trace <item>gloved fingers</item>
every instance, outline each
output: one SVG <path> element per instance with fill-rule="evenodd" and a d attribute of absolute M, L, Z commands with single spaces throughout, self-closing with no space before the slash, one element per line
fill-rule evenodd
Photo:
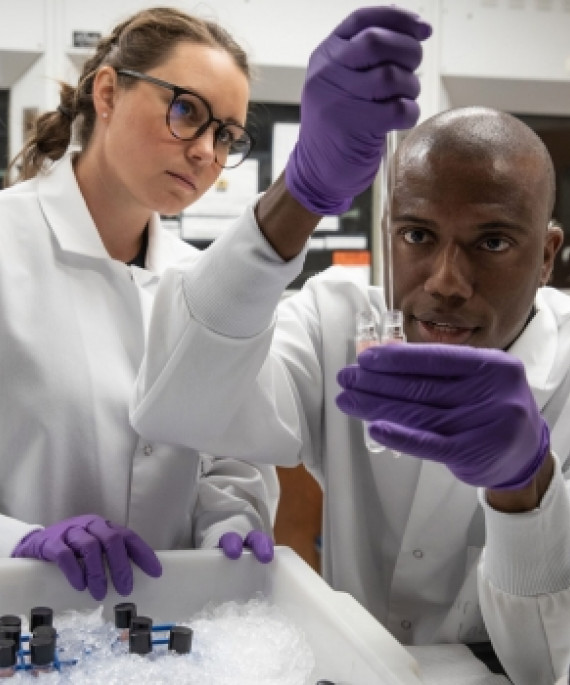
<path fill-rule="evenodd" d="M 346 390 L 358 391 L 371 396 L 370 403 L 373 396 L 390 400 L 399 400 L 417 403 L 431 407 L 450 408 L 455 408 L 458 404 L 463 405 L 467 404 L 473 408 L 479 408 L 480 403 L 484 405 L 491 399 L 488 392 L 479 392 L 479 388 L 483 391 L 481 379 L 474 377 L 458 380 L 454 378 L 429 377 L 418 375 L 409 375 L 370 371 L 357 365 L 350 365 L 340 370 L 337 375 L 337 380 L 340 386 Z"/>
<path fill-rule="evenodd" d="M 384 107 L 393 101 L 397 101 L 401 99 L 415 101 L 420 92 L 421 86 L 418 77 L 412 72 L 403 69 L 398 65 L 387 63 L 373 70 L 367 71 L 353 71 L 337 67 L 329 67 L 323 72 L 322 77 L 327 83 L 320 88 L 326 88 L 332 95 L 336 108 L 349 107 L 353 122 L 360 121 L 366 130 L 374 130 L 375 123 L 379 134 L 383 136 L 391 123 L 390 117 L 384 111 Z M 376 118 L 380 118 L 381 122 L 376 124 Z M 395 121 L 394 114 L 401 113 L 397 110 L 392 116 Z"/>
<path fill-rule="evenodd" d="M 515 375 L 521 375 L 522 363 L 501 350 L 472 348 L 468 346 L 428 343 L 415 343 L 404 345 L 381 345 L 370 347 L 358 355 L 358 362 L 362 367 L 371 371 L 421 375 L 448 378 L 460 378 L 477 375 L 487 372 L 492 375 L 499 369 Z"/>
<path fill-rule="evenodd" d="M 112 582 L 118 593 L 122 595 L 127 595 L 131 593 L 133 588 L 133 574 L 122 531 L 110 526 L 108 522 L 104 519 L 98 517 L 88 524 L 87 529 L 96 539 L 105 554 Z M 88 586 L 90 582 L 90 572 L 86 567 Z M 96 578 L 94 574 L 91 582 L 96 583 Z M 92 575 L 96 569 L 94 562 Z"/>
<path fill-rule="evenodd" d="M 331 68 L 346 67 L 351 74 L 376 70 L 385 64 L 394 64 L 409 72 L 414 72 L 421 63 L 423 51 L 420 43 L 411 37 L 397 33 L 384 28 L 373 27 L 367 29 L 351 40 L 347 41 L 333 35 L 328 40 L 326 44 L 326 50 L 331 61 Z"/>
<path fill-rule="evenodd" d="M 42 554 L 39 558 L 56 563 L 74 589 L 82 592 L 87 586 L 84 567 L 74 550 L 60 538 L 55 538 L 50 540 L 46 540 L 42 546 Z"/>
<path fill-rule="evenodd" d="M 431 34 L 432 30 L 430 25 L 412 12 L 391 6 L 364 7 L 353 12 L 336 27 L 333 34 L 345 39 L 351 39 L 364 30 L 372 26 L 379 26 L 414 37 L 418 40 L 426 40 Z"/>
<path fill-rule="evenodd" d="M 269 563 L 274 558 L 274 544 L 272 538 L 263 532 L 258 530 L 251 530 L 244 539 L 244 545 L 252 550 L 253 553 L 257 560 L 262 563 Z"/>
<path fill-rule="evenodd" d="M 227 532 L 222 535 L 219 540 L 218 545 L 223 551 L 224 555 L 230 559 L 235 560 L 241 557 L 243 549 L 243 541 L 242 536 L 235 532 Z"/>
<path fill-rule="evenodd" d="M 83 565 L 82 571 L 84 579 L 84 589 L 85 585 L 95 600 L 100 601 L 105 597 L 107 590 L 107 580 L 103 556 L 103 549 L 101 543 L 97 538 L 81 527 L 73 526 L 68 529 L 65 534 L 64 539 L 68 547 L 75 552 L 75 556 L 79 558 L 79 563 Z"/>
<path fill-rule="evenodd" d="M 337 405 L 344 414 L 369 422 L 376 421 L 385 421 L 405 427 L 411 427 L 445 435 L 451 435 L 474 429 L 485 430 L 492 426 L 497 420 L 497 415 L 508 426 L 508 413 L 504 417 L 496 406 L 474 405 L 470 403 L 453 407 L 427 405 L 412 401 L 397 399 L 393 397 L 359 391 L 351 388 L 339 394 L 336 399 Z"/>
<path fill-rule="evenodd" d="M 162 566 L 155 552 L 140 536 L 130 529 L 123 528 L 124 542 L 128 555 L 131 559 L 143 572 L 152 577 L 157 578 L 162 575 Z M 112 527 L 122 528 L 113 523 Z"/>

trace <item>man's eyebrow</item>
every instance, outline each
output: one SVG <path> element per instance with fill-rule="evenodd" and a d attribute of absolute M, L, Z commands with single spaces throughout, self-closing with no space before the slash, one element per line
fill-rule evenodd
<path fill-rule="evenodd" d="M 494 220 L 474 225 L 475 230 L 482 232 L 486 232 L 495 230 L 510 230 L 524 234 L 528 233 L 528 228 L 520 224 L 506 220 Z M 425 227 L 432 228 L 437 227 L 437 222 L 431 220 L 411 213 L 405 213 L 392 216 L 393 223 L 414 223 Z"/>
<path fill-rule="evenodd" d="M 392 221 L 397 222 L 407 222 L 416 223 L 429 226 L 435 226 L 438 224 L 431 220 L 417 216 L 413 214 L 407 213 L 402 214 L 394 215 L 392 217 Z"/>
<path fill-rule="evenodd" d="M 489 222 L 485 222 L 476 226 L 476 229 L 482 232 L 486 231 L 499 230 L 510 230 L 515 231 L 521 233 L 528 233 L 528 228 L 518 223 L 512 222 L 505 220 L 496 220 Z"/>

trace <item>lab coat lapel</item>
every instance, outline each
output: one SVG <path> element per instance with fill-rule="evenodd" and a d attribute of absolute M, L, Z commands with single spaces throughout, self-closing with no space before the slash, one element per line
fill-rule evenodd
<path fill-rule="evenodd" d="M 72 165 L 72 155 L 68 154 L 52 165 L 46 173 L 38 176 L 38 193 L 39 201 L 47 222 L 62 250 L 90 257 L 110 259 L 86 205 L 76 180 Z"/>

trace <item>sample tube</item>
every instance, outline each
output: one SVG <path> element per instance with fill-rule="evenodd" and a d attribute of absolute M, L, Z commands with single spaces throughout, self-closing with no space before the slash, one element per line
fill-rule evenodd
<path fill-rule="evenodd" d="M 153 626 L 153 622 L 152 618 L 145 616 L 132 616 L 130 624 L 130 631 L 135 631 L 139 630 L 152 631 Z"/>
<path fill-rule="evenodd" d="M 36 674 L 42 672 L 48 672 L 54 669 L 55 651 L 56 644 L 55 639 L 49 637 L 41 636 L 32 636 L 29 641 L 30 653 L 30 662 L 32 669 L 32 674 Z"/>
<path fill-rule="evenodd" d="M 6 678 L 11 677 L 15 674 L 17 659 L 17 651 L 18 647 L 16 642 L 12 639 L 1 638 L 0 641 L 0 678 Z"/>
<path fill-rule="evenodd" d="M 355 342 L 357 354 L 372 346 L 381 344 L 400 343 L 406 341 L 403 325 L 403 313 L 399 310 L 390 310 L 383 313 L 382 330 L 382 335 L 378 334 L 373 316 L 371 312 L 358 312 L 356 316 L 356 335 Z M 365 443 L 368 450 L 374 453 L 379 453 L 387 449 L 387 448 L 376 441 L 369 435 L 367 421 L 363 425 Z M 400 453 L 393 451 L 394 457 L 399 457 Z"/>
<path fill-rule="evenodd" d="M 372 312 L 362 311 L 357 313 L 356 318 L 356 330 L 355 345 L 357 355 L 372 346 L 379 345 L 380 339 Z M 365 444 L 368 450 L 372 452 L 376 452 L 383 451 L 384 447 L 371 438 L 368 432 L 368 424 L 366 421 L 363 426 Z"/>
<path fill-rule="evenodd" d="M 142 628 L 135 630 L 129 630 L 129 652 L 134 654 L 145 655 L 152 651 L 152 639 L 150 630 L 146 630 Z"/>
<path fill-rule="evenodd" d="M 173 626 L 170 630 L 169 636 L 168 649 L 179 654 L 185 654 L 191 651 L 193 632 L 189 627 L 183 626 Z"/>
<path fill-rule="evenodd" d="M 137 616 L 137 609 L 135 604 L 131 602 L 122 602 L 124 603 L 119 603 L 114 606 L 115 627 L 119 630 L 119 640 L 126 641 L 128 638 L 132 619 Z"/>
<path fill-rule="evenodd" d="M 19 648 L 21 633 L 21 618 L 15 615 L 8 614 L 0 616 L 0 637 L 7 639 L 13 639 Z"/>
<path fill-rule="evenodd" d="M 29 629 L 32 634 L 35 628 L 41 625 L 53 625 L 53 610 L 51 607 L 41 606 L 35 606 L 30 611 L 30 622 Z"/>

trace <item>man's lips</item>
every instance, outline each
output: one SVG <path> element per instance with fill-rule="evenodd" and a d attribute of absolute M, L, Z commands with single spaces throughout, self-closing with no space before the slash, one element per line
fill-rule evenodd
<path fill-rule="evenodd" d="M 413 317 L 415 321 L 421 337 L 425 342 L 436 342 L 454 344 L 465 344 L 477 329 L 478 327 L 468 326 L 461 322 L 450 320 L 432 320 L 428 318 L 419 318 Z"/>

